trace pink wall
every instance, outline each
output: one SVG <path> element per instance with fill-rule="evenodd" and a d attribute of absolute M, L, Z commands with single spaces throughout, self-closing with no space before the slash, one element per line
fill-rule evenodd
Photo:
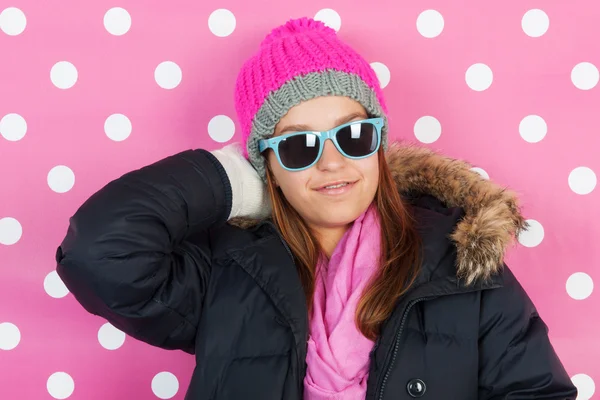
<path fill-rule="evenodd" d="M 281 2 L 261 0 L 97 1 L 0 1 L 0 357 L 0 399 L 183 399 L 194 363 L 192 356 L 156 349 L 121 334 L 104 321 L 86 313 L 66 290 L 55 273 L 54 253 L 66 230 L 69 217 L 89 195 L 120 174 L 181 150 L 198 146 L 213 149 L 239 137 L 232 100 L 235 75 L 241 64 L 270 29 L 291 17 L 306 15 L 326 19 L 376 67 L 390 106 L 392 137 L 416 141 L 471 162 L 492 179 L 519 191 L 531 228 L 507 259 L 549 324 L 552 341 L 581 393 L 580 399 L 596 398 L 594 381 L 600 384 L 600 295 L 594 285 L 600 278 L 600 196 L 596 178 L 600 172 L 600 46 L 600 4 L 595 0 L 559 1 L 373 0 L 352 3 L 346 0 Z"/>

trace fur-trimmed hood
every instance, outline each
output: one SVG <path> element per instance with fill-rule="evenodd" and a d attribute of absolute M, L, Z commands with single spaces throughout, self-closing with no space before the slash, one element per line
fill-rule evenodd
<path fill-rule="evenodd" d="M 462 207 L 465 214 L 450 237 L 457 249 L 457 277 L 465 279 L 466 285 L 481 279 L 486 279 L 499 271 L 502 266 L 506 251 L 520 233 L 527 228 L 527 224 L 519 209 L 517 194 L 485 178 L 473 171 L 467 162 L 445 156 L 423 147 L 395 142 L 390 144 L 386 153 L 386 159 L 400 193 L 414 192 L 433 196 L 449 207 Z M 248 228 L 261 222 L 255 219 L 241 218 L 230 219 L 229 224 L 244 228 Z"/>

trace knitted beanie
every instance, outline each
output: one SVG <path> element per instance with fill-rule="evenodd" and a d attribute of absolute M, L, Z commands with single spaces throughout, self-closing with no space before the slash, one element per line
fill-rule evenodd
<path fill-rule="evenodd" d="M 387 149 L 387 110 L 378 78 L 368 62 L 347 44 L 341 41 L 334 30 L 319 21 L 306 18 L 292 19 L 283 25 L 272 30 L 263 40 L 258 51 L 243 64 L 237 79 L 235 89 L 235 106 L 242 132 L 242 146 L 245 156 L 266 183 L 265 158 L 258 152 L 258 140 L 271 137 L 278 122 L 292 107 L 304 101 L 321 96 L 346 96 L 360 102 L 370 117 L 384 117 L 384 126 L 382 130 L 382 148 Z"/>

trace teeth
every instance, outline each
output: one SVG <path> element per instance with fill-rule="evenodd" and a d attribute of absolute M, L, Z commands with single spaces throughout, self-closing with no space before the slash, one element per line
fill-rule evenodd
<path fill-rule="evenodd" d="M 345 182 L 337 185 L 327 186 L 324 188 L 329 189 L 339 188 L 347 185 L 349 183 Z"/>

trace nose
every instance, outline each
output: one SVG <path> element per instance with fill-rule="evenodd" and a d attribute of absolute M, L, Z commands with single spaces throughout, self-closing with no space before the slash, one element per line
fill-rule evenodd
<path fill-rule="evenodd" d="M 332 171 L 337 170 L 343 167 L 345 162 L 345 157 L 340 153 L 331 140 L 326 140 L 324 144 L 323 151 L 321 156 L 317 163 L 317 169 L 325 171 Z"/>

